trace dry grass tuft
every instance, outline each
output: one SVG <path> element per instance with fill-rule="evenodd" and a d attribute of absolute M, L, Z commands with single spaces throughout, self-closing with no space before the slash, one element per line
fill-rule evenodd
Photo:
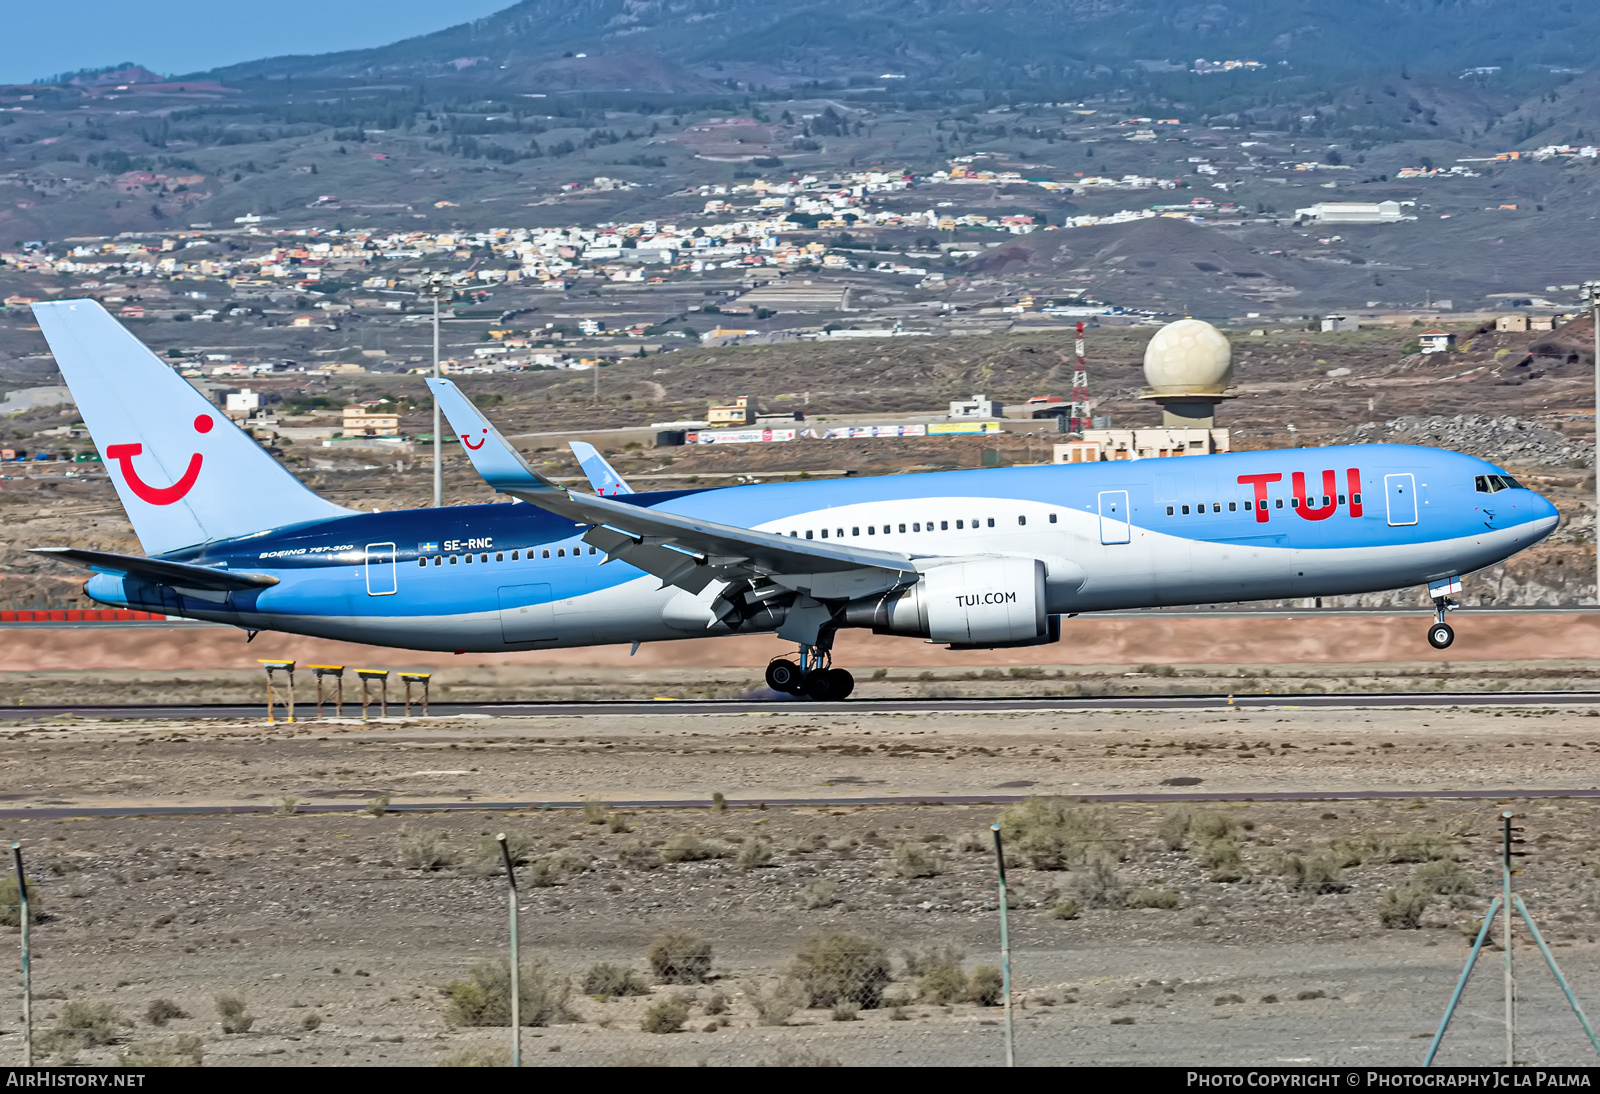
<path fill-rule="evenodd" d="M 436 871 L 455 864 L 456 856 L 437 834 L 429 832 L 414 833 L 403 830 L 399 836 L 397 852 L 400 864 L 403 868 L 424 871 Z"/>
<path fill-rule="evenodd" d="M 892 857 L 895 871 L 899 876 L 906 878 L 921 878 L 937 876 L 943 872 L 945 864 L 941 858 L 930 851 L 925 844 L 902 842 L 893 847 Z"/>
<path fill-rule="evenodd" d="M 640 1027 L 643 1032 L 655 1034 L 679 1033 L 688 1017 L 690 1008 L 685 1001 L 675 996 L 670 996 L 659 1000 L 649 1007 L 641 1020 Z"/>
<path fill-rule="evenodd" d="M 144 1014 L 145 1020 L 151 1025 L 157 1027 L 165 1027 L 170 1020 L 190 1017 L 175 1001 L 164 998 L 159 998 L 149 1003 Z"/>
<path fill-rule="evenodd" d="M 584 975 L 581 986 L 582 994 L 600 997 L 623 997 L 649 994 L 649 986 L 637 971 L 628 966 L 612 963 L 597 963 L 590 966 Z"/>
<path fill-rule="evenodd" d="M 170 1040 L 149 1040 L 131 1043 L 118 1056 L 118 1066 L 130 1068 L 177 1067 L 201 1067 L 204 1056 L 204 1042 L 198 1034 L 183 1033 Z"/>
<path fill-rule="evenodd" d="M 1036 869 L 1058 870 L 1086 864 L 1093 859 L 1104 857 L 1119 858 L 1124 837 L 1109 814 L 1104 811 L 1058 798 L 1031 798 L 1002 812 L 1000 819 L 1003 837 L 1009 848 Z"/>
<path fill-rule="evenodd" d="M 670 984 L 697 984 L 709 979 L 712 962 L 712 944 L 709 940 L 684 932 L 669 932 L 657 937 L 648 949 L 647 958 L 658 981 Z"/>
<path fill-rule="evenodd" d="M 510 1026 L 511 992 L 509 963 L 500 961 L 479 963 L 469 969 L 467 978 L 446 983 L 442 989 L 448 997 L 445 1020 L 455 1026 Z M 519 975 L 520 1019 L 524 1026 L 544 1026 L 556 1021 L 570 1020 L 572 1014 L 567 1005 L 571 989 L 566 977 L 556 974 L 542 960 L 523 962 Z"/>
<path fill-rule="evenodd" d="M 1380 923 L 1387 929 L 1419 929 L 1422 916 L 1431 902 L 1434 893 L 1427 887 L 1415 882 L 1408 882 L 1384 892 L 1379 902 L 1377 912 Z"/>
<path fill-rule="evenodd" d="M 247 1012 L 247 1006 L 244 1000 L 234 995 L 223 994 L 214 997 L 215 1006 L 221 1020 L 222 1031 L 226 1034 L 241 1034 L 249 1031 L 255 1022 L 255 1018 Z"/>
<path fill-rule="evenodd" d="M 791 966 L 790 974 L 805 990 L 814 1006 L 829 1007 L 843 998 L 862 1009 L 875 1009 L 880 1005 L 884 988 L 892 979 L 889 957 L 882 944 L 874 939 L 840 932 L 815 937 L 802 947 Z"/>

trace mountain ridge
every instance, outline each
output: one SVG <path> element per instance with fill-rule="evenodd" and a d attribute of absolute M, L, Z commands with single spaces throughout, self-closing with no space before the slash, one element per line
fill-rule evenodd
<path fill-rule="evenodd" d="M 548 61 L 621 54 L 653 56 L 707 79 L 725 65 L 758 66 L 773 83 L 844 77 L 873 79 L 888 71 L 942 84 L 1047 83 L 1145 63 L 1189 66 L 1197 57 L 1255 60 L 1298 72 L 1328 70 L 1351 72 L 1406 69 L 1453 73 L 1472 68 L 1584 68 L 1591 57 L 1584 44 L 1600 35 L 1600 8 L 1563 1 L 1521 8 L 1496 0 L 1219 0 L 1034 0 L 798 0 L 523 0 L 493 15 L 372 49 L 266 58 L 205 72 L 209 78 L 236 79 L 282 76 L 444 76 L 476 70 L 516 84 L 539 73 Z"/>

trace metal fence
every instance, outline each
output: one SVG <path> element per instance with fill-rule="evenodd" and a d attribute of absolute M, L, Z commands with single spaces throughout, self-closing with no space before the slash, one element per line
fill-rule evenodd
<path fill-rule="evenodd" d="M 513 817 L 451 817 L 449 832 L 390 815 L 296 816 L 288 805 L 280 817 L 121 821 L 149 838 L 106 847 L 91 821 L 35 822 L 27 840 L 33 1062 L 94 1065 L 503 1065 L 512 1062 L 511 1000 L 520 1012 L 522 1066 L 950 1066 L 1057 1065 L 1099 1063 L 1418 1063 L 1466 952 L 1466 942 L 1427 947 L 1410 931 L 1342 943 L 1327 936 L 1314 895 L 1287 901 L 1307 941 L 1262 975 L 1229 967 L 1281 943 L 1224 935 L 1202 960 L 1191 946 L 1163 942 L 1154 926 L 1180 914 L 1199 922 L 1212 904 L 1169 908 L 1160 893 L 1109 892 L 1110 862 L 1094 852 L 1095 822 L 1080 818 L 1076 860 L 1033 869 L 1051 847 L 1019 841 L 1000 871 L 991 833 L 978 830 L 945 847 L 893 841 L 851 849 L 797 843 L 785 851 L 756 834 L 734 849 L 695 836 L 647 841 L 613 813 L 567 820 L 567 847 L 518 840 Z M 1520 1052 L 1534 1063 L 1583 1063 L 1589 1048 L 1556 990 L 1531 976 L 1518 984 Z M 1501 1055 L 1499 978 L 1485 974 L 1468 991 L 1439 1063 L 1496 1063 Z M 1600 980 L 1600 958 L 1573 931 L 1553 940 L 1577 994 Z M 898 878 L 895 916 L 852 905 L 852 885 L 869 876 Z M 0 1041 L 0 1059 L 21 1064 L 27 1052 L 20 981 Z M 0 886 L 0 923 L 22 926 L 15 880 Z M 604 854 L 574 846 L 578 829 L 611 839 Z M 518 931 L 517 991 L 511 991 L 512 907 Z M 1449 907 L 1470 918 L 1487 903 L 1477 897 Z M 513 858 L 519 890 L 509 893 L 504 860 Z M 856 873 L 816 869 L 821 856 Z M 1460 934 L 1435 925 L 1429 943 Z M 514 829 L 504 846 L 493 838 L 502 824 Z M 601 898 L 630 901 L 619 913 Z M 1260 876 L 1236 884 L 1279 885 Z"/>

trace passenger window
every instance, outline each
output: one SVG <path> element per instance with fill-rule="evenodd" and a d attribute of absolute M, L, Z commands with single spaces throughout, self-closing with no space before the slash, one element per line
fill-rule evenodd
<path fill-rule="evenodd" d="M 1170 516 L 1174 515 L 1174 507 L 1169 504 L 1166 508 L 1166 515 Z"/>
<path fill-rule="evenodd" d="M 1019 526 L 1026 525 L 1026 519 L 1025 515 L 1018 515 L 1018 522 Z"/>
<path fill-rule="evenodd" d="M 1300 501 L 1298 497 L 1294 497 L 1290 499 L 1291 501 L 1291 507 L 1297 509 L 1300 507 Z"/>
<path fill-rule="evenodd" d="M 470 554 L 463 556 L 463 557 L 466 564 L 471 564 L 473 560 L 473 556 Z"/>
<path fill-rule="evenodd" d="M 921 532 L 921 524 L 918 522 L 914 522 L 912 526 L 912 532 Z"/>
<path fill-rule="evenodd" d="M 596 554 L 597 552 L 596 548 L 591 545 L 588 549 L 588 554 L 592 556 Z"/>
<path fill-rule="evenodd" d="M 840 528 L 836 530 L 836 538 L 843 538 L 845 533 L 844 534 L 844 529 Z"/>
<path fill-rule="evenodd" d="M 903 522 L 898 525 L 898 530 L 901 534 L 906 532 L 906 526 Z"/>
<path fill-rule="evenodd" d="M 959 531 L 964 528 L 964 521 L 960 520 L 956 520 L 956 527 Z"/>
<path fill-rule="evenodd" d="M 1212 503 L 1212 513 L 1221 513 L 1221 507 L 1220 503 Z"/>
<path fill-rule="evenodd" d="M 450 564 L 453 565 L 457 564 L 457 556 L 452 555 L 450 558 Z"/>
<path fill-rule="evenodd" d="M 504 552 L 496 552 L 496 562 L 505 562 Z"/>
<path fill-rule="evenodd" d="M 1237 502 L 1231 501 L 1228 504 L 1228 512 L 1237 512 Z"/>
<path fill-rule="evenodd" d="M 425 557 L 418 557 L 419 567 L 427 567 L 427 561 Z"/>
<path fill-rule="evenodd" d="M 550 550 L 546 548 L 542 550 L 542 556 L 544 559 L 548 559 L 552 556 Z"/>
<path fill-rule="evenodd" d="M 485 563 L 489 562 L 489 557 L 487 553 L 483 553 L 480 557 L 480 562 Z"/>
<path fill-rule="evenodd" d="M 1190 515 L 1190 506 L 1184 503 L 1181 507 L 1182 515 Z"/>
<path fill-rule="evenodd" d="M 1279 498 L 1275 500 L 1275 508 L 1281 509 L 1283 506 L 1283 498 Z"/>
<path fill-rule="evenodd" d="M 1337 494 L 1337 503 L 1340 505 L 1344 505 L 1346 501 L 1346 498 L 1344 494 Z"/>
<path fill-rule="evenodd" d="M 994 518 L 987 518 L 987 526 L 991 528 L 995 526 L 995 522 Z"/>
<path fill-rule="evenodd" d="M 808 540 L 813 539 L 813 530 L 807 530 L 805 536 Z"/>
<path fill-rule="evenodd" d="M 518 561 L 520 557 L 520 551 L 514 550 L 511 557 L 513 561 Z"/>
<path fill-rule="evenodd" d="M 433 561 L 433 566 L 439 566 L 443 564 L 443 560 L 442 556 L 434 556 Z"/>
<path fill-rule="evenodd" d="M 1057 514 L 1053 512 L 1049 515 L 1049 523 L 1057 523 L 1058 521 Z"/>
<path fill-rule="evenodd" d="M 1362 496 L 1360 493 L 1351 494 L 1352 503 L 1359 506 L 1362 502 Z"/>
<path fill-rule="evenodd" d="M 940 521 L 940 530 L 948 530 L 949 526 L 949 521 Z"/>
<path fill-rule="evenodd" d="M 829 538 L 828 530 L 825 528 L 821 530 L 821 538 L 825 539 Z"/>
<path fill-rule="evenodd" d="M 788 535 L 792 538 L 798 538 L 798 534 L 797 530 L 791 530 Z"/>
<path fill-rule="evenodd" d="M 1249 499 L 1243 502 L 1243 507 L 1245 511 L 1252 511 L 1252 503 Z"/>
<path fill-rule="evenodd" d="M 854 525 L 851 530 L 851 534 L 853 537 L 861 535 L 860 528 Z"/>

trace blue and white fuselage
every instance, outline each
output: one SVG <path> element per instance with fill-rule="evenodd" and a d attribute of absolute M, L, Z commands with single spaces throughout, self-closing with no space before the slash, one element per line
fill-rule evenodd
<path fill-rule="evenodd" d="M 1559 518 L 1549 501 L 1524 488 L 1479 493 L 1474 484 L 1501 471 L 1475 457 L 1420 447 L 1370 445 L 1107 463 L 979 470 L 628 495 L 630 504 L 776 533 L 925 555 L 1044 559 L 1047 614 L 1360 593 L 1424 584 L 1491 566 L 1550 534 Z M 670 639 L 732 633 L 725 623 L 710 624 L 704 600 L 620 561 L 610 562 L 581 538 L 586 526 L 526 504 L 488 504 L 355 515 L 268 531 L 170 553 L 162 558 L 269 575 L 279 582 L 265 589 L 193 596 L 126 577 L 95 576 L 86 591 L 100 602 L 227 623 L 416 649 L 492 651 Z M 1294 497 L 1295 475 L 1319 484 L 1330 469 L 1337 473 L 1332 494 Z M 1351 468 L 1359 473 L 1358 490 L 1348 489 Z M 1262 489 L 1247 480 L 1278 475 Z"/>
<path fill-rule="evenodd" d="M 33 307 L 147 555 L 140 557 L 67 547 L 40 550 L 94 571 L 85 591 L 102 603 L 238 625 L 412 649 L 487 652 L 772 632 L 801 648 L 801 662 L 769 665 L 769 683 L 819 696 L 848 693 L 848 673 L 828 685 L 827 652 L 838 629 L 856 627 L 975 649 L 1053 641 L 1061 617 L 1090 611 L 1351 594 L 1427 584 L 1438 608 L 1430 642 L 1450 644 L 1443 613 L 1462 576 L 1504 560 L 1550 534 L 1560 519 L 1552 504 L 1482 459 L 1429 448 L 1377 445 L 750 485 L 710 490 L 634 493 L 592 448 L 578 451 L 598 493 L 564 490 L 537 473 L 449 381 L 428 381 L 477 472 L 515 502 L 370 514 L 344 509 L 312 493 L 92 301 L 65 300 Z"/>

